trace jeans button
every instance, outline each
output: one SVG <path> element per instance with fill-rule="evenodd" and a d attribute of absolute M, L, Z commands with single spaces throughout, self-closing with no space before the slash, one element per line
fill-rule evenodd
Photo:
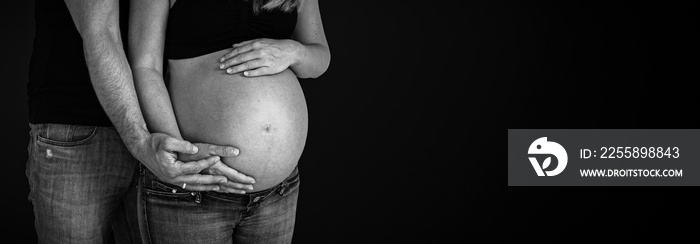
<path fill-rule="evenodd" d="M 256 196 L 253 200 L 253 202 L 257 202 L 260 198 L 259 195 L 257 198 Z"/>

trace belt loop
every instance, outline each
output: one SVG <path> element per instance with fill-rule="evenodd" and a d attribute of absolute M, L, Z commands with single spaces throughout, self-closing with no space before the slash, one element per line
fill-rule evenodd
<path fill-rule="evenodd" d="M 285 181 L 282 182 L 282 184 L 278 190 L 278 193 L 281 195 L 286 191 L 288 184 L 285 179 Z"/>

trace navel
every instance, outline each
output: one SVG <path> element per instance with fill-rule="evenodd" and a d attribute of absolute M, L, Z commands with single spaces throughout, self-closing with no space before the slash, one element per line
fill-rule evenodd
<path fill-rule="evenodd" d="M 273 130 L 272 125 L 270 124 L 264 124 L 263 127 L 263 131 L 267 133 L 271 133 Z"/>

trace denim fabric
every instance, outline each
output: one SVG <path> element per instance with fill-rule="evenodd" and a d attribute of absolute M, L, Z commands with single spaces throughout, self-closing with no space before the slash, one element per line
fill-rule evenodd
<path fill-rule="evenodd" d="M 160 181 L 148 170 L 143 167 L 141 179 L 141 191 L 144 207 L 147 233 L 152 243 L 291 243 L 293 233 L 300 180 L 297 168 L 283 182 L 276 186 L 262 191 L 244 194 L 238 194 L 211 192 L 194 192 Z"/>
<path fill-rule="evenodd" d="M 25 171 L 30 187 L 28 199 L 32 202 L 35 216 L 35 228 L 40 243 L 107 243 L 110 231 L 114 230 L 116 243 L 141 243 L 136 216 L 138 171 L 140 163 L 132 156 L 123 143 L 115 128 L 56 124 L 30 124 L 30 142 L 28 148 L 29 155 Z"/>

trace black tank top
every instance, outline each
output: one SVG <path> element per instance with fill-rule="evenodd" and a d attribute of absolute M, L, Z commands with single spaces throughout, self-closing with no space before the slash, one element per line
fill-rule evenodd
<path fill-rule="evenodd" d="M 289 39 L 296 26 L 297 16 L 297 9 L 287 12 L 280 10 L 262 10 L 254 15 L 251 3 L 241 0 L 177 0 L 170 10 L 168 19 L 165 42 L 165 58 L 170 59 L 185 59 L 200 56 L 228 48 L 237 43 L 258 38 L 283 39 Z"/>

